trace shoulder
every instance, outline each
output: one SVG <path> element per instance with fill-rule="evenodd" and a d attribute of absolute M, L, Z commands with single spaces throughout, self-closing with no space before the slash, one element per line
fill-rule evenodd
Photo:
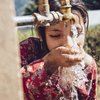
<path fill-rule="evenodd" d="M 39 43 L 40 41 L 40 39 L 35 37 L 30 37 L 20 42 L 20 46 L 24 45 L 28 45 L 30 43 Z"/>
<path fill-rule="evenodd" d="M 19 44 L 20 50 L 21 64 L 23 66 L 28 64 L 35 60 L 40 58 L 42 53 L 40 39 L 38 38 L 32 37 L 30 37 L 26 39 L 19 43 L 21 44 Z"/>
<path fill-rule="evenodd" d="M 85 64 L 85 72 L 88 76 L 89 80 L 90 79 L 93 77 L 95 80 L 97 76 L 97 67 L 96 62 L 94 58 L 88 54 L 87 53 L 84 60 Z"/>
<path fill-rule="evenodd" d="M 39 60 L 36 60 L 32 62 L 26 66 L 23 66 L 21 69 L 21 73 L 24 74 L 28 72 L 33 73 L 40 69 L 43 69 L 44 63 L 45 62 L 41 59 L 37 59 Z"/>
<path fill-rule="evenodd" d="M 23 81 L 24 91 L 24 92 L 28 92 L 26 91 L 29 90 L 35 87 L 39 87 L 42 83 L 43 82 L 44 82 L 47 77 L 46 70 L 44 68 L 44 61 L 40 59 L 35 61 L 34 61 L 26 66 L 22 67 L 20 71 L 21 71 Z"/>
<path fill-rule="evenodd" d="M 39 48 L 40 50 L 40 39 L 38 38 L 32 37 L 30 37 L 20 42 L 19 47 L 20 45 L 20 51 L 25 51 L 30 50 L 28 51 L 32 50 L 35 50 L 37 48 L 38 49 Z"/>
<path fill-rule="evenodd" d="M 94 58 L 90 55 L 86 53 L 84 60 L 86 66 L 88 66 L 92 67 L 92 66 L 96 67 L 96 62 Z"/>

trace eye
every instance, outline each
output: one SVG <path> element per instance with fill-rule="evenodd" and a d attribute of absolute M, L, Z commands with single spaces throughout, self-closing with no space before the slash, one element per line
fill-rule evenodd
<path fill-rule="evenodd" d="M 58 34 L 56 35 L 50 35 L 51 38 L 58 38 L 62 35 Z"/>

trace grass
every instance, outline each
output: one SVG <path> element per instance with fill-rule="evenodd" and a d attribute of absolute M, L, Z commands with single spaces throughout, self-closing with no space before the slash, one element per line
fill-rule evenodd
<path fill-rule="evenodd" d="M 34 37 L 32 36 L 36 37 L 36 31 L 35 30 L 31 31 L 33 30 L 26 30 L 20 31 L 18 30 L 17 34 L 18 32 L 18 39 L 20 43 L 22 41 L 29 37 Z"/>

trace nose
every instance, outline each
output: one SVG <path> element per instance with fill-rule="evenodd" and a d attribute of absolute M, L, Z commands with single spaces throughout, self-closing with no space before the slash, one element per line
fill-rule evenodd
<path fill-rule="evenodd" d="M 64 38 L 63 41 L 63 46 L 66 47 L 70 48 L 73 47 L 74 43 L 73 42 L 73 38 L 72 40 L 71 36 L 68 36 Z"/>

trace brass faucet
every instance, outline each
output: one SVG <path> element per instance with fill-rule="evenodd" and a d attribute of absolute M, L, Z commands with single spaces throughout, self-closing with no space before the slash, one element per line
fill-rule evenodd
<path fill-rule="evenodd" d="M 38 10 L 41 15 L 49 16 L 47 15 L 50 14 L 50 9 L 48 0 L 39 0 L 38 3 Z"/>
<path fill-rule="evenodd" d="M 60 21 L 65 21 L 72 20 L 73 19 L 74 21 L 74 16 L 71 12 L 71 7 L 70 0 L 60 0 L 61 8 L 60 6 L 60 11 L 51 11 L 50 13 L 50 9 L 48 0 L 39 0 L 38 3 L 38 12 L 40 13 L 33 13 L 33 17 L 34 16 L 36 20 L 35 21 L 35 25 L 42 26 L 47 26 L 51 24 L 53 24 Z"/>
<path fill-rule="evenodd" d="M 38 6 L 37 4 L 38 10 L 39 13 L 33 13 L 33 16 L 37 17 L 36 18 L 35 25 L 40 26 L 47 26 L 51 24 L 49 23 L 53 21 L 53 16 L 51 16 L 50 11 L 49 3 L 48 0 L 38 0 Z"/>
<path fill-rule="evenodd" d="M 71 7 L 72 7 L 70 3 L 70 0 L 60 0 L 61 8 L 60 6 L 60 11 L 63 15 L 63 20 L 74 20 L 74 16 L 71 12 Z"/>

